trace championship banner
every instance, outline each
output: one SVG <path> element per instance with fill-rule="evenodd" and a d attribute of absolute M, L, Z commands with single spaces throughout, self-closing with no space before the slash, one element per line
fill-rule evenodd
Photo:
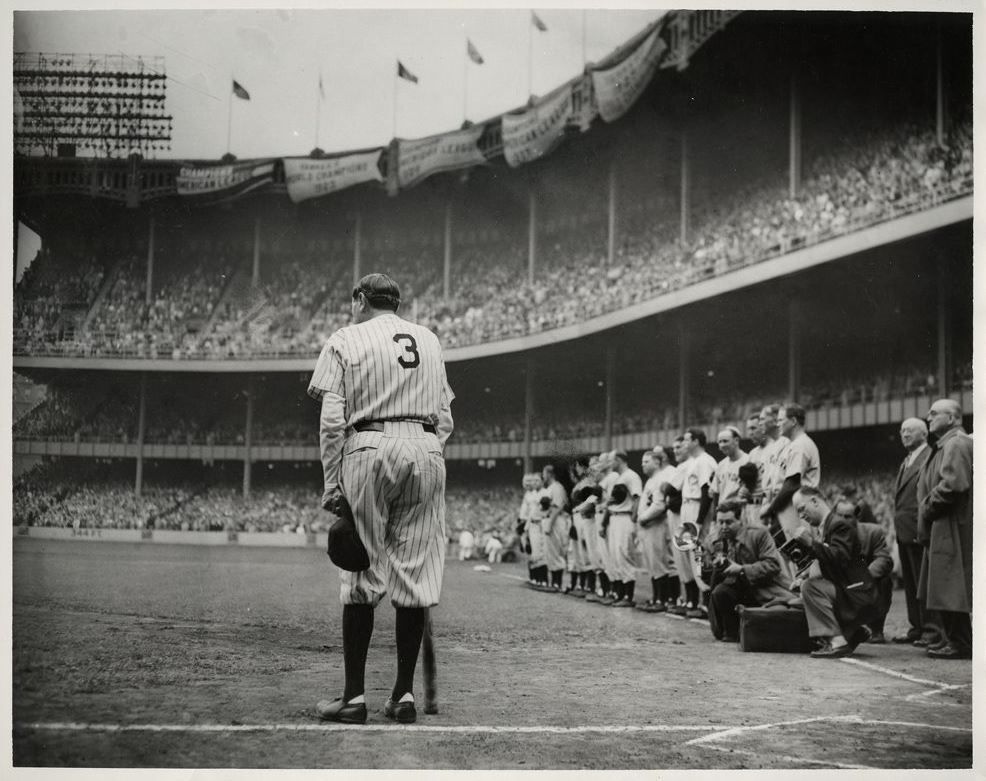
<path fill-rule="evenodd" d="M 256 189 L 272 181 L 275 160 L 254 160 L 222 165 L 182 165 L 176 180 L 176 187 L 179 195 L 197 197 L 212 200 L 225 200 L 237 197 Z"/>
<path fill-rule="evenodd" d="M 477 125 L 466 129 L 415 140 L 398 140 L 398 183 L 401 188 L 409 187 L 436 173 L 483 164 L 486 160 L 477 143 L 484 131 L 484 125 Z"/>
<path fill-rule="evenodd" d="M 599 114 L 595 102 L 592 79 L 588 74 L 571 82 L 571 90 L 572 106 L 570 124 L 583 132 L 587 132 L 590 128 L 591 123 Z"/>
<path fill-rule="evenodd" d="M 503 114 L 502 119 L 502 134 L 505 160 L 512 168 L 539 158 L 551 151 L 561 140 L 572 113 L 572 84 L 566 84 L 526 111 L 514 114 Z"/>
<path fill-rule="evenodd" d="M 283 162 L 288 195 L 294 203 L 321 196 L 369 181 L 383 182 L 383 178 L 379 165 L 381 150 L 377 149 L 372 151 L 327 159 L 295 158 L 284 158 Z"/>
<path fill-rule="evenodd" d="M 660 60 L 667 47 L 655 29 L 636 49 L 617 65 L 604 70 L 595 70 L 591 72 L 598 111 L 605 121 L 612 122 L 624 114 L 640 96 L 656 71 Z"/>

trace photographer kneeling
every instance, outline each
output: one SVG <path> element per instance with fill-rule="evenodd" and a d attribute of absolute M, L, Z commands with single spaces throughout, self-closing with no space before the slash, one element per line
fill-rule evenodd
<path fill-rule="evenodd" d="M 717 508 L 717 521 L 719 528 L 719 538 L 713 544 L 721 549 L 713 553 L 713 571 L 709 609 L 709 621 L 714 637 L 725 642 L 738 641 L 739 619 L 736 610 L 737 606 L 760 607 L 774 598 L 789 599 L 795 596 L 785 585 L 780 556 L 769 532 L 765 527 L 748 525 L 744 519 L 744 503 L 728 498 Z"/>

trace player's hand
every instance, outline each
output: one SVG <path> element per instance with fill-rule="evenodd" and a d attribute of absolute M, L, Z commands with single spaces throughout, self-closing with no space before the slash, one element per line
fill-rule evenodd
<path fill-rule="evenodd" d="M 330 491 L 324 496 L 322 504 L 323 509 L 333 514 L 338 516 L 338 512 L 339 502 L 342 497 L 341 491 L 337 488 Z"/>
<path fill-rule="evenodd" d="M 724 570 L 724 574 L 740 574 L 743 570 L 743 566 L 735 562 L 731 562 Z"/>

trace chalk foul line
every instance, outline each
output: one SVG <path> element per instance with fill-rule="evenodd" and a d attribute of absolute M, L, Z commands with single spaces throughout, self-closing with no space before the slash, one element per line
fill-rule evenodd
<path fill-rule="evenodd" d="M 597 734 L 703 732 L 735 729 L 728 725 L 592 725 L 576 726 L 527 725 L 509 726 L 487 725 L 429 725 L 369 724 L 359 725 L 332 723 L 185 724 L 126 724 L 71 722 L 22 722 L 13 724 L 17 729 L 75 732 L 147 733 L 325 732 L 351 731 L 390 732 L 418 732 L 448 734 Z"/>

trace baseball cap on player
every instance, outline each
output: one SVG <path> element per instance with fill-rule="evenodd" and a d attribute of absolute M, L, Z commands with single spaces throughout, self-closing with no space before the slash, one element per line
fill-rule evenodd
<path fill-rule="evenodd" d="M 380 273 L 371 273 L 362 277 L 353 291 L 353 299 L 357 298 L 358 294 L 362 292 L 373 307 L 379 309 L 388 309 L 396 311 L 401 302 L 401 295 L 399 285 L 387 275 Z"/>
<path fill-rule="evenodd" d="M 613 458 L 620 460 L 626 463 L 630 460 L 629 459 L 627 451 L 621 449 L 613 452 Z"/>

